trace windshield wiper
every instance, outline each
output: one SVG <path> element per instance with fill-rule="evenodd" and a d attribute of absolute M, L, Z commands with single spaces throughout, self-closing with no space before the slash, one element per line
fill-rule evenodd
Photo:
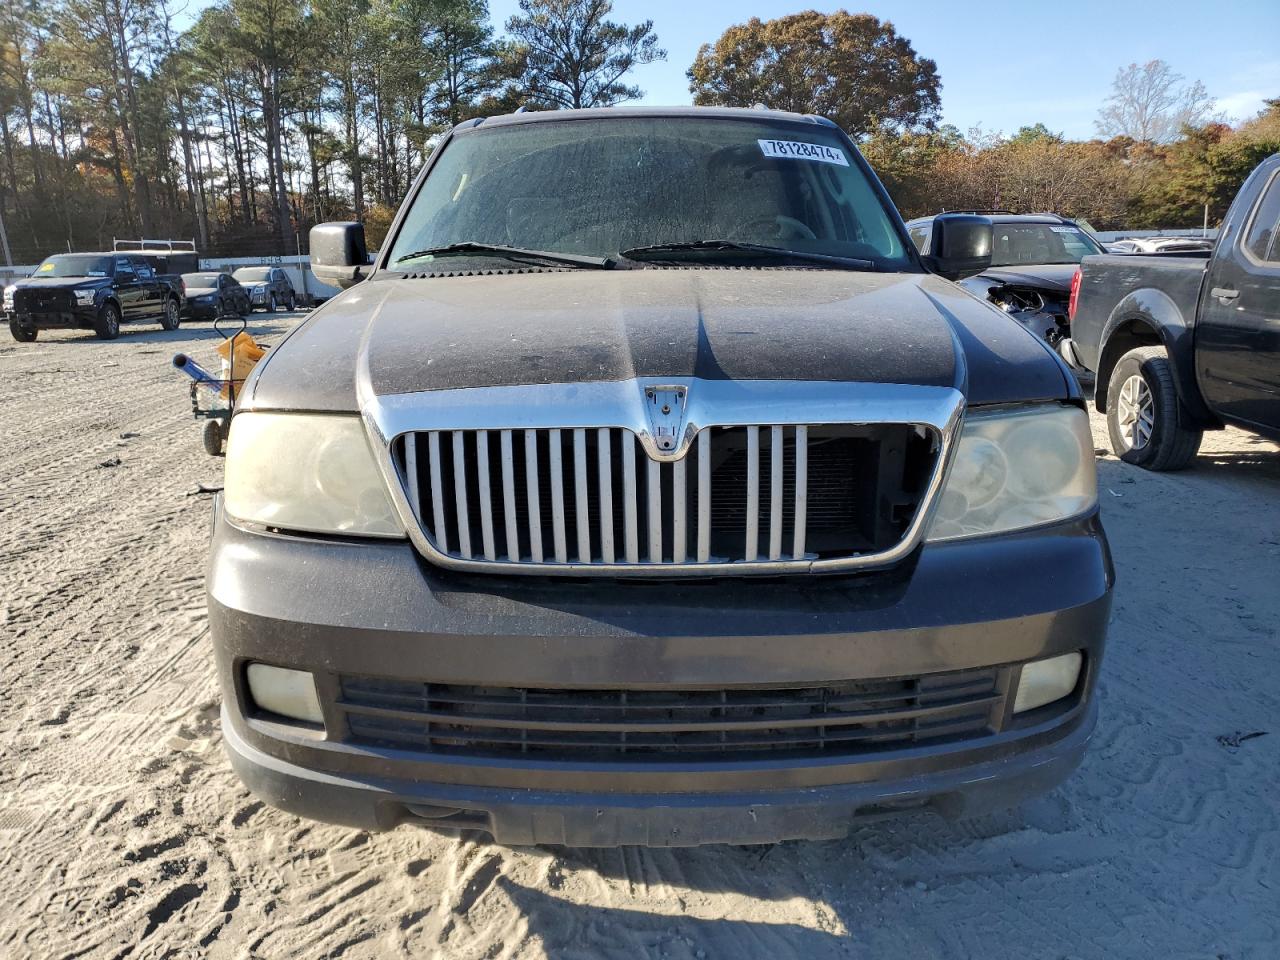
<path fill-rule="evenodd" d="M 701 240 L 661 243 L 630 248 L 621 252 L 622 257 L 635 260 L 652 259 L 664 259 L 667 255 L 687 252 L 718 251 L 746 253 L 753 256 L 821 263 L 846 269 L 874 271 L 877 267 L 873 261 L 791 249 L 761 244 L 722 239 Z"/>
<path fill-rule="evenodd" d="M 471 241 L 465 241 L 422 250 L 399 257 L 394 261 L 397 265 L 408 260 L 437 256 L 494 255 L 517 261 L 538 261 L 599 269 L 611 269 L 616 263 L 610 258 L 528 249 L 511 246 Z"/>

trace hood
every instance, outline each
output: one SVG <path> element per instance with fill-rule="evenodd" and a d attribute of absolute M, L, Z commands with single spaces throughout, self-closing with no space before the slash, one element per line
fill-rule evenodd
<path fill-rule="evenodd" d="M 356 384 L 375 395 L 507 385 L 612 381 L 646 377 L 758 380 L 791 379 L 956 386 L 974 403 L 1066 397 L 1066 379 L 1047 349 L 1011 319 L 951 283 L 927 274 L 885 274 L 822 270 L 646 269 L 619 271 L 512 272 L 424 279 L 376 279 L 357 285 L 316 311 L 258 366 L 249 403 L 261 409 L 357 410 Z"/>
<path fill-rule="evenodd" d="M 207 296 L 216 294 L 217 290 L 212 287 L 195 287 L 187 285 L 185 287 L 186 292 L 189 297 Z"/>
<path fill-rule="evenodd" d="M 269 281 L 264 280 L 260 281 L 256 281 L 238 280 L 241 286 L 247 290 L 251 290 L 257 288 L 263 288 L 269 285 Z"/>
<path fill-rule="evenodd" d="M 111 283 L 110 278 L 102 277 L 29 277 L 15 281 L 15 286 L 21 289 L 46 288 L 59 289 L 72 289 L 82 287 L 93 287 Z"/>
<path fill-rule="evenodd" d="M 1063 294 L 1069 294 L 1072 277 L 1078 268 L 1078 264 L 1021 264 L 1014 266 L 989 268 L 979 275 L 983 278 L 995 282 L 1032 287 Z"/>

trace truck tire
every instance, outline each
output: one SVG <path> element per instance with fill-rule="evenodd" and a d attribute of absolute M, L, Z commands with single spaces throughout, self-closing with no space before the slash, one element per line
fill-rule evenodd
<path fill-rule="evenodd" d="M 266 312 L 275 313 L 278 309 L 276 294 L 273 293 L 269 294 L 268 304 Z"/>
<path fill-rule="evenodd" d="M 1109 384 L 1107 422 L 1112 449 L 1121 460 L 1154 471 L 1170 471 L 1186 468 L 1197 455 L 1204 431 L 1186 426 L 1190 418 L 1177 395 L 1174 372 L 1165 350 L 1160 347 L 1139 347 L 1123 355 L 1112 372 Z"/>
<path fill-rule="evenodd" d="M 296 293 L 290 292 L 287 302 L 287 309 L 290 313 L 296 310 Z"/>
<path fill-rule="evenodd" d="M 166 300 L 163 312 L 161 316 L 160 323 L 163 329 L 169 331 L 178 329 L 180 322 L 180 308 L 178 302 L 175 298 L 169 297 Z"/>
<path fill-rule="evenodd" d="M 120 327 L 120 310 L 115 304 L 108 302 L 100 308 L 94 322 L 94 329 L 98 339 L 111 340 L 118 338 Z"/>
<path fill-rule="evenodd" d="M 13 339 L 19 342 L 27 343 L 34 342 L 37 338 L 39 329 L 34 326 L 28 326 L 20 324 L 16 316 L 9 319 L 9 329 Z"/>

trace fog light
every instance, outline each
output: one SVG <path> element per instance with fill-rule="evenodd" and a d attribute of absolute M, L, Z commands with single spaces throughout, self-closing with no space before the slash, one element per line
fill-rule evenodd
<path fill-rule="evenodd" d="M 308 672 L 278 667 L 261 663 L 251 663 L 247 670 L 247 681 L 249 692 L 255 704 L 262 710 L 309 723 L 322 724 L 323 718 L 312 674 Z"/>
<path fill-rule="evenodd" d="M 1022 668 L 1013 709 L 1014 715 L 1046 705 L 1067 696 L 1075 689 L 1082 665 L 1082 654 L 1077 651 L 1066 654 L 1025 664 Z"/>

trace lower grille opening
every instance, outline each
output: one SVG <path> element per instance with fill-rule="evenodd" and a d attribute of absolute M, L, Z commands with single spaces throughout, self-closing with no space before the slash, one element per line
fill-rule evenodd
<path fill-rule="evenodd" d="M 851 681 L 807 687 L 663 690 L 519 688 L 459 685 L 345 676 L 341 678 L 341 702 L 352 738 L 361 743 L 433 754 L 480 756 L 522 756 L 552 759 L 628 759 L 657 762 L 677 755 L 683 759 L 730 754 L 742 758 L 785 753 L 853 756 L 900 748 L 913 743 L 971 739 L 989 734 L 1004 710 L 1000 671 L 994 668 L 887 680 Z"/>

